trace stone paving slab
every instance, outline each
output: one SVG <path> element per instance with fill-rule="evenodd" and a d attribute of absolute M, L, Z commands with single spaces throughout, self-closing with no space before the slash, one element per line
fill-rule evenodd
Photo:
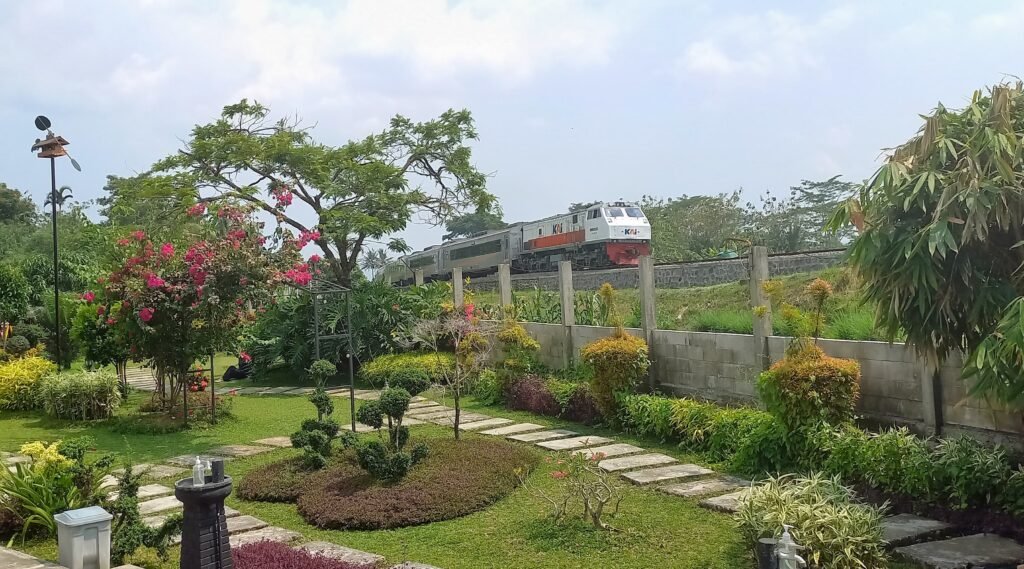
<path fill-rule="evenodd" d="M 891 547 L 897 547 L 946 536 L 955 528 L 951 525 L 941 521 L 905 513 L 886 517 L 882 521 L 883 540 Z"/>
<path fill-rule="evenodd" d="M 26 463 L 31 462 L 31 458 L 27 456 L 23 455 L 14 454 L 8 453 L 4 453 L 6 454 L 0 457 L 0 462 L 8 465 L 12 465 L 22 463 Z"/>
<path fill-rule="evenodd" d="M 426 423 L 425 421 L 414 418 L 408 417 L 404 417 L 402 422 L 403 426 L 408 426 L 421 425 Z"/>
<path fill-rule="evenodd" d="M 413 403 L 417 403 L 430 401 L 428 399 L 422 396 L 415 396 L 409 400 Z"/>
<path fill-rule="evenodd" d="M 747 493 L 749 489 L 743 489 L 727 494 L 703 500 L 698 504 L 708 509 L 725 513 L 734 513 L 739 510 L 740 501 Z"/>
<path fill-rule="evenodd" d="M 139 504 L 139 512 L 143 517 L 169 510 L 174 510 L 182 508 L 182 503 L 174 496 L 172 495 L 141 502 Z"/>
<path fill-rule="evenodd" d="M 484 421 L 492 418 L 488 416 L 476 413 L 464 413 L 460 415 L 460 429 L 467 424 Z M 448 415 L 432 419 L 427 419 L 427 421 L 436 424 L 443 426 L 454 426 L 454 413 Z"/>
<path fill-rule="evenodd" d="M 605 437 L 590 435 L 584 435 L 584 436 L 537 442 L 537 446 L 551 450 L 560 451 L 570 450 L 587 447 L 604 445 L 608 443 L 613 443 L 613 440 Z"/>
<path fill-rule="evenodd" d="M 1013 567 L 1024 563 L 1024 546 L 1010 539 L 991 534 L 977 534 L 938 541 L 927 542 L 896 548 L 895 552 L 907 560 L 932 569 L 960 569 Z"/>
<path fill-rule="evenodd" d="M 749 486 L 749 481 L 727 476 L 672 484 L 658 487 L 658 491 L 673 495 L 688 498 L 703 498 L 708 496 L 730 492 Z"/>
<path fill-rule="evenodd" d="M 271 451 L 272 449 L 266 446 L 258 446 L 238 444 L 231 444 L 218 447 L 209 451 L 212 455 L 231 457 L 247 457 L 256 455 Z"/>
<path fill-rule="evenodd" d="M 356 423 L 356 433 L 364 433 L 375 432 L 378 430 L 368 425 L 361 423 Z M 350 430 L 351 428 L 350 424 L 346 430 Z"/>
<path fill-rule="evenodd" d="M 641 453 L 646 452 L 645 449 L 629 444 L 621 443 L 617 443 L 593 448 L 574 451 L 574 454 L 584 455 L 586 458 L 591 459 L 598 454 L 603 455 L 601 459 L 631 454 Z"/>
<path fill-rule="evenodd" d="M 195 463 L 197 455 L 180 455 L 166 460 L 165 462 L 172 465 L 191 468 Z M 206 461 L 221 460 L 228 461 L 232 460 L 232 457 L 218 455 L 200 454 L 198 456 L 201 461 Z"/>
<path fill-rule="evenodd" d="M 156 528 L 163 524 L 164 522 L 172 512 L 168 512 L 166 513 L 144 517 L 141 521 L 149 527 Z M 230 507 L 225 507 L 225 517 L 229 519 L 240 516 L 240 512 Z"/>
<path fill-rule="evenodd" d="M 281 394 L 297 389 L 293 386 L 282 386 L 276 387 L 268 388 L 261 393 L 261 395 L 268 395 Z"/>
<path fill-rule="evenodd" d="M 231 547 L 239 547 L 244 544 L 253 543 L 261 541 L 271 541 L 285 543 L 289 543 L 297 540 L 302 537 L 300 533 L 282 528 L 278 527 L 267 527 L 262 529 L 236 534 L 229 537 Z"/>
<path fill-rule="evenodd" d="M 141 463 L 133 465 L 133 473 L 137 473 L 141 472 L 148 477 L 160 479 L 183 474 L 191 470 L 178 466 L 162 465 L 156 464 Z M 116 480 L 113 475 L 118 475 L 123 473 L 124 467 L 113 470 L 111 477 L 116 485 Z M 194 457 L 192 457 L 192 462 L 189 466 L 194 465 Z"/>
<path fill-rule="evenodd" d="M 444 417 L 454 413 L 454 409 L 442 408 L 433 409 L 420 413 L 407 413 L 408 416 L 423 420 L 431 420 Z"/>
<path fill-rule="evenodd" d="M 514 421 L 504 418 L 490 418 L 488 419 L 466 423 L 460 425 L 460 429 L 470 431 L 490 428 L 502 425 L 510 424 Z"/>
<path fill-rule="evenodd" d="M 409 405 L 409 410 L 422 408 L 427 407 L 440 406 L 436 403 L 428 400 L 423 400 L 416 402 L 411 402 Z M 321 543 L 319 542 L 313 542 L 316 543 Z"/>
<path fill-rule="evenodd" d="M 227 389 L 230 391 L 235 391 L 239 395 L 248 395 L 261 393 L 268 388 L 261 387 L 245 387 L 237 388 L 233 387 Z"/>
<path fill-rule="evenodd" d="M 0 546 L 0 568 L 5 569 L 63 569 L 63 566 L 44 561 L 24 553 Z"/>
<path fill-rule="evenodd" d="M 675 458 L 659 453 L 646 454 L 631 456 L 626 456 L 604 460 L 598 463 L 599 467 L 608 472 L 613 472 L 638 468 L 668 464 L 678 462 Z"/>
<path fill-rule="evenodd" d="M 523 442 L 533 442 L 579 435 L 576 432 L 563 429 L 545 430 L 545 431 L 516 434 L 507 436 L 508 439 Z"/>
<path fill-rule="evenodd" d="M 282 448 L 288 448 L 292 447 L 290 437 L 284 436 L 278 436 L 252 441 L 256 444 Z"/>
<path fill-rule="evenodd" d="M 535 431 L 541 429 L 546 429 L 547 427 L 540 425 L 529 423 L 518 423 L 511 425 L 483 431 L 480 434 L 488 435 L 501 436 L 521 433 L 529 431 Z"/>
<path fill-rule="evenodd" d="M 292 395 L 308 395 L 314 393 L 317 389 L 314 387 L 301 387 L 288 392 L 288 393 Z"/>
<path fill-rule="evenodd" d="M 356 564 L 365 565 L 369 567 L 376 567 L 382 564 L 385 560 L 384 556 L 366 552 L 350 548 L 327 542 L 310 542 L 297 547 L 308 552 L 315 554 L 321 555 L 330 559 Z"/>
<path fill-rule="evenodd" d="M 226 524 L 229 536 L 245 532 L 266 528 L 268 524 L 262 520 L 249 515 L 240 515 L 226 519 Z M 172 538 L 171 542 L 174 544 L 181 544 L 181 533 Z"/>
<path fill-rule="evenodd" d="M 144 500 L 157 497 L 173 494 L 174 490 L 170 487 L 158 484 L 148 484 L 148 485 L 139 486 L 137 498 L 140 500 Z M 115 490 L 108 493 L 108 498 L 115 501 L 119 493 Z"/>
<path fill-rule="evenodd" d="M 360 393 L 357 392 L 354 397 L 358 400 L 378 400 L 380 397 L 380 392 L 376 392 Z"/>
<path fill-rule="evenodd" d="M 628 472 L 622 475 L 625 478 L 638 485 L 645 485 L 657 482 L 680 479 L 692 478 L 714 474 L 714 471 L 694 464 L 676 464 L 674 465 Z"/>

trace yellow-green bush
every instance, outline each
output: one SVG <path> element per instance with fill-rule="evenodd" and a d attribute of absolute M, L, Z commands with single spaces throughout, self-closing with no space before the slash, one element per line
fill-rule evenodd
<path fill-rule="evenodd" d="M 13 410 L 23 410 L 35 408 L 38 404 L 35 394 L 37 384 L 44 375 L 54 372 L 57 368 L 53 363 L 36 356 L 11 360 L 0 364 L 0 409 Z"/>
<path fill-rule="evenodd" d="M 779 417 L 792 430 L 824 421 L 833 424 L 838 424 L 851 421 L 854 415 L 854 407 L 859 395 L 860 369 L 856 361 L 826 356 L 821 349 L 805 340 L 758 378 L 758 391 L 768 410 Z"/>
<path fill-rule="evenodd" d="M 433 384 L 442 382 L 446 376 L 451 374 L 455 364 L 454 354 L 443 352 L 411 352 L 409 353 L 387 354 L 376 358 L 361 367 L 359 374 L 364 380 L 376 386 L 381 386 L 385 383 L 393 387 L 403 387 L 413 396 L 427 389 Z"/>
<path fill-rule="evenodd" d="M 508 318 L 503 324 L 501 329 L 496 336 L 501 345 L 504 357 L 501 363 L 501 367 L 512 372 L 525 373 L 535 371 L 537 367 L 536 354 L 540 348 L 540 344 L 528 334 L 524 327 L 518 322 Z"/>
<path fill-rule="evenodd" d="M 599 407 L 607 418 L 614 418 L 616 414 L 616 394 L 622 392 L 631 392 L 646 375 L 650 364 L 648 357 L 648 347 L 645 341 L 629 334 L 619 326 L 613 335 L 588 344 L 581 350 L 581 359 L 594 370 L 594 377 L 592 381 L 592 391 Z"/>

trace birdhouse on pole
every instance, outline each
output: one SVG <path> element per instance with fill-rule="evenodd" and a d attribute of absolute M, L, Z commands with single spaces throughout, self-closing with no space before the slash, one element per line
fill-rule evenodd
<path fill-rule="evenodd" d="M 52 131 L 47 130 L 47 138 L 43 139 L 37 139 L 31 150 L 40 152 L 36 155 L 41 158 L 54 158 L 67 155 L 63 147 L 70 144 L 65 138 L 59 135 L 55 135 Z"/>

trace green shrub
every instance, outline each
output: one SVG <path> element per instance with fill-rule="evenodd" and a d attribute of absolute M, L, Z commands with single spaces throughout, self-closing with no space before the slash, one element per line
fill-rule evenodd
<path fill-rule="evenodd" d="M 928 499 L 934 495 L 936 470 L 931 458 L 927 443 L 913 434 L 905 427 L 888 430 L 870 437 L 860 452 L 855 450 L 856 446 L 862 443 L 861 437 L 854 433 L 848 445 L 847 456 L 854 457 L 862 463 L 860 468 L 862 480 L 877 488 L 896 494 L 900 494 L 922 499 Z"/>
<path fill-rule="evenodd" d="M 869 434 L 863 430 L 853 425 L 844 425 L 836 427 L 825 425 L 817 432 L 816 443 L 825 450 L 827 456 L 821 466 L 824 471 L 850 483 L 867 482 L 868 462 L 868 445 L 872 442 Z"/>
<path fill-rule="evenodd" d="M 20 356 L 29 350 L 32 346 L 24 336 L 16 335 L 8 339 L 4 348 L 6 352 L 14 356 Z"/>
<path fill-rule="evenodd" d="M 740 439 L 735 443 L 735 450 L 729 461 L 731 468 L 736 471 L 753 476 L 781 472 L 789 469 L 802 459 L 800 453 L 803 447 L 799 443 L 799 433 L 794 436 L 779 419 L 767 413 L 747 418 L 749 431 L 742 434 Z"/>
<path fill-rule="evenodd" d="M 44 328 L 36 324 L 22 323 L 14 326 L 13 335 L 22 336 L 27 339 L 31 347 L 35 347 L 46 340 L 48 333 Z"/>
<path fill-rule="evenodd" d="M 760 410 L 749 408 L 721 408 L 714 414 L 706 441 L 706 450 L 713 460 L 726 461 L 731 460 L 734 454 L 744 445 L 747 438 L 767 424 L 772 422 L 772 416 Z"/>
<path fill-rule="evenodd" d="M 46 375 L 52 373 L 57 369 L 54 364 L 40 357 L 27 357 L 0 363 L 0 409 L 11 410 L 25 410 L 37 408 L 39 404 L 36 392 L 39 381 Z"/>
<path fill-rule="evenodd" d="M 715 404 L 688 399 L 678 399 L 673 402 L 672 426 L 680 439 L 680 447 L 690 450 L 699 451 L 706 449 L 715 417 L 722 409 Z"/>
<path fill-rule="evenodd" d="M 833 425 L 853 421 L 855 403 L 859 395 L 860 368 L 856 361 L 828 357 L 814 344 L 803 343 L 788 352 L 785 358 L 771 366 L 769 370 L 761 374 L 757 384 L 759 393 L 768 410 L 782 419 L 792 431 L 811 426 L 823 421 Z"/>
<path fill-rule="evenodd" d="M 691 319 L 691 326 L 695 331 L 741 334 L 753 334 L 753 313 L 748 310 L 712 310 L 698 313 Z"/>
<path fill-rule="evenodd" d="M 625 430 L 643 437 L 655 438 L 664 442 L 673 439 L 675 432 L 673 424 L 674 400 L 670 398 L 656 395 L 646 395 L 626 394 L 619 397 L 619 422 Z"/>
<path fill-rule="evenodd" d="M 999 496 L 999 501 L 1001 508 L 1017 518 L 1024 518 L 1024 465 L 1020 465 L 1011 474 Z"/>
<path fill-rule="evenodd" d="M 39 399 L 46 413 L 54 417 L 73 420 L 88 420 L 109 418 L 114 414 L 121 401 L 118 379 L 112 371 L 67 371 L 45 377 L 39 382 L 38 391 Z"/>
<path fill-rule="evenodd" d="M 580 353 L 581 360 L 594 370 L 594 378 L 592 382 L 592 390 L 598 406 L 607 418 L 614 418 L 616 414 L 616 395 L 621 392 L 631 392 L 639 385 L 647 373 L 650 363 L 646 341 L 629 334 L 619 326 L 612 336 L 598 340 L 584 346 Z"/>
<path fill-rule="evenodd" d="M 524 327 L 514 319 L 506 319 L 496 336 L 503 354 L 503 358 L 500 364 L 502 368 L 510 372 L 520 374 L 536 372 L 539 367 L 536 355 L 540 348 L 540 344 L 528 334 Z"/>
<path fill-rule="evenodd" d="M 445 377 L 450 376 L 455 364 L 454 354 L 445 352 L 406 353 L 382 355 L 363 365 L 359 372 L 362 378 L 373 385 L 382 386 L 386 383 L 390 386 L 404 388 L 412 397 L 429 389 L 431 385 L 444 382 Z"/>
<path fill-rule="evenodd" d="M 478 402 L 485 405 L 494 405 L 500 403 L 503 399 L 503 388 L 496 371 L 492 369 L 483 369 L 473 387 L 473 395 Z"/>
<path fill-rule="evenodd" d="M 742 501 L 735 517 L 742 533 L 752 548 L 761 537 L 779 538 L 784 523 L 793 526 L 791 532 L 795 541 L 805 548 L 801 553 L 810 566 L 843 569 L 883 568 L 887 566 L 881 523 L 884 509 L 855 502 L 853 491 L 843 486 L 837 479 L 816 474 L 805 478 L 786 476 L 771 478 L 752 488 Z"/>
<path fill-rule="evenodd" d="M 171 539 L 182 531 L 182 515 L 177 513 L 169 515 L 159 526 L 151 527 L 144 522 L 139 510 L 138 493 L 141 479 L 146 474 L 143 469 L 133 467 L 132 462 L 126 462 L 123 468 L 118 475 L 117 497 L 110 506 L 110 512 L 113 516 L 110 548 L 112 565 L 128 564 L 128 559 L 142 548 L 154 549 L 158 557 L 166 558 L 168 545 Z"/>
<path fill-rule="evenodd" d="M 325 385 L 330 378 L 337 374 L 337 367 L 332 362 L 322 359 L 313 362 L 308 371 L 308 375 L 313 381 L 314 385 L 321 388 Z"/>
<path fill-rule="evenodd" d="M 825 330 L 825 337 L 839 339 L 864 341 L 884 339 L 883 335 L 876 329 L 874 314 L 871 309 L 861 308 L 855 310 L 846 310 L 835 313 Z"/>
<path fill-rule="evenodd" d="M 4 263 L 0 263 L 0 322 L 13 322 L 21 319 L 25 314 L 29 301 L 30 287 L 28 281 L 24 275 L 17 267 Z M 5 227 L 5 231 L 10 230 Z"/>
<path fill-rule="evenodd" d="M 990 447 L 966 436 L 960 436 L 955 438 L 940 440 L 933 454 L 940 485 L 950 498 L 953 506 L 961 509 L 973 506 L 983 507 L 998 501 L 997 493 L 1003 490 L 1012 474 L 1004 449 L 1000 446 Z"/>
<path fill-rule="evenodd" d="M 144 546 L 141 546 L 132 553 L 124 557 L 123 564 L 144 569 L 162 569 L 164 565 L 164 561 L 156 549 Z"/>
<path fill-rule="evenodd" d="M 410 468 L 425 458 L 427 454 L 426 446 L 422 444 L 416 445 L 409 453 L 404 450 L 409 438 L 408 426 L 401 425 L 409 405 L 411 397 L 409 392 L 399 387 L 390 387 L 383 390 L 378 400 L 365 402 L 357 411 L 356 418 L 360 422 L 380 430 L 380 440 L 363 441 L 355 447 L 359 465 L 379 481 L 395 481 L 405 476 Z"/>

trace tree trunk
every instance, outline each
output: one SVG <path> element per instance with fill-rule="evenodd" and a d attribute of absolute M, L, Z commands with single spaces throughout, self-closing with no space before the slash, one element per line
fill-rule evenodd
<path fill-rule="evenodd" d="M 460 416 L 461 412 L 460 395 L 459 391 L 457 390 L 453 391 L 454 397 L 454 404 L 455 408 L 454 423 L 454 434 L 456 441 L 460 440 Z"/>

